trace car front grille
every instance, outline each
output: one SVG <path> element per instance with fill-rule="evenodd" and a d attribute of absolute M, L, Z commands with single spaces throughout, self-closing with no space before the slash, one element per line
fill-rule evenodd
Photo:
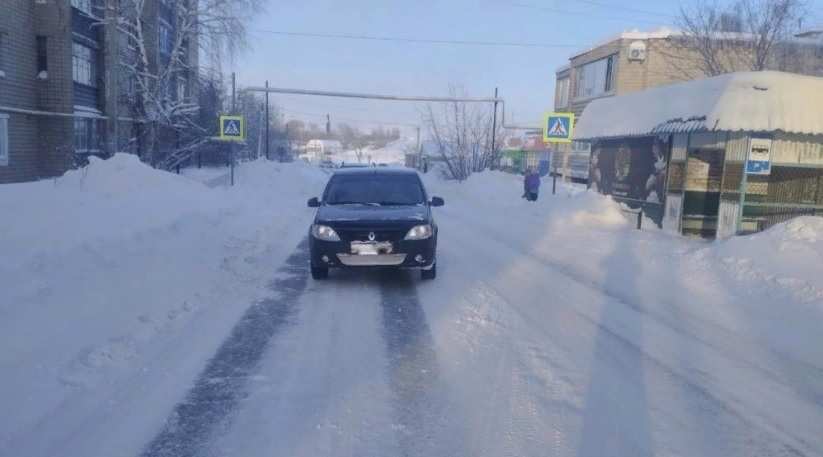
<path fill-rule="evenodd" d="M 335 229 L 342 241 L 350 242 L 353 241 L 371 241 L 369 235 L 370 233 L 374 233 L 374 241 L 387 241 L 394 242 L 402 240 L 405 237 L 406 231 L 402 230 L 380 229 L 371 230 L 367 229 L 355 229 L 342 228 L 338 229 Z"/>

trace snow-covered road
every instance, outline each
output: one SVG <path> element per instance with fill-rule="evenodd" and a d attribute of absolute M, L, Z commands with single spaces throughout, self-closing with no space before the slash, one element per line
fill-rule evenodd
<path fill-rule="evenodd" d="M 614 202 L 570 187 L 533 205 L 518 199 L 518 178 L 489 172 L 459 184 L 426 177 L 431 192 L 446 198 L 446 206 L 436 211 L 440 230 L 438 280 L 423 283 L 410 271 L 335 272 L 328 281 L 313 281 L 307 277 L 305 232 L 311 211 L 294 206 L 266 211 L 265 206 L 250 205 L 248 216 L 234 200 L 222 202 L 237 219 L 227 230 L 210 218 L 176 227 L 161 246 L 173 249 L 172 240 L 189 239 L 194 250 L 199 242 L 229 240 L 227 252 L 215 256 L 229 276 L 205 275 L 199 302 L 190 312 L 171 306 L 176 322 L 145 337 L 132 334 L 127 344 L 105 346 L 109 360 L 86 359 L 78 375 L 74 342 L 48 346 L 45 339 L 14 332 L 16 352 L 0 359 L 4 373 L 20 369 L 7 380 L 0 399 L 20 411 L 20 421 L 7 417 L 0 422 L 0 455 L 155 456 L 545 456 L 823 456 L 823 339 L 818 330 L 823 314 L 823 282 L 820 278 L 823 232 L 821 220 L 805 219 L 756 237 L 715 244 L 633 229 Z M 281 179 L 281 187 L 254 189 L 242 198 L 279 192 L 302 202 L 323 183 L 324 175 L 287 168 L 312 183 L 298 188 L 277 169 L 271 179 Z M 3 304 L 0 312 L 18 324 L 40 321 L 62 339 L 73 334 L 42 314 Z M 100 338 L 107 324 L 125 332 L 116 319 L 99 310 L 102 322 L 87 328 L 86 339 Z M 96 273 L 126 268 L 95 249 Z M 6 283 L 20 301 L 45 291 Z M 118 312 L 146 316 L 138 301 Z M 252 212 L 261 220 L 278 215 L 287 222 L 263 222 L 254 229 Z M 45 356 L 55 367 L 37 367 L 31 358 Z M 194 257 L 199 264 L 209 262 L 208 250 Z M 75 325 L 73 313 L 62 313 L 59 319 Z M 118 290 L 101 288 L 110 300 L 118 297 Z M 147 276 L 146 287 L 164 283 Z M 220 287 L 204 287 L 215 280 L 228 282 Z M 51 391 L 50 375 L 62 380 Z M 72 299 L 50 305 L 77 306 Z M 79 320 L 94 319 L 88 310 Z M 72 287 L 53 285 L 69 294 Z"/>

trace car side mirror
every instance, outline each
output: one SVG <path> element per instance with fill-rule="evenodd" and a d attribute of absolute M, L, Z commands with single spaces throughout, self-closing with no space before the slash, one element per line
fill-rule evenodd
<path fill-rule="evenodd" d="M 320 206 L 320 202 L 317 197 L 311 197 L 313 198 L 309 199 L 307 203 L 308 207 L 315 208 Z"/>
<path fill-rule="evenodd" d="M 431 203 L 429 204 L 433 207 L 440 207 L 444 206 L 444 202 L 445 203 L 443 198 L 435 196 L 431 198 Z"/>

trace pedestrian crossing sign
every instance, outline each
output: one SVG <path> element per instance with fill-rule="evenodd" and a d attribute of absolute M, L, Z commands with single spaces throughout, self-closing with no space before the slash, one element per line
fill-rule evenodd
<path fill-rule="evenodd" d="M 245 131 L 244 118 L 241 116 L 228 116 L 224 115 L 219 117 L 219 124 L 220 132 L 219 139 L 226 141 L 245 141 Z"/>
<path fill-rule="evenodd" d="M 543 138 L 545 143 L 570 143 L 572 140 L 572 136 L 574 124 L 574 113 L 546 113 L 543 130 L 544 133 Z"/>

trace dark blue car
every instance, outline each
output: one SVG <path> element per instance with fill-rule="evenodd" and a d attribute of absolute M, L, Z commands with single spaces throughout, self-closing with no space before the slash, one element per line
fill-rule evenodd
<path fill-rule="evenodd" d="M 429 197 L 417 172 L 409 169 L 379 168 L 353 168 L 337 171 L 331 176 L 320 200 L 313 198 L 308 201 L 308 206 L 318 208 L 314 221 L 310 228 L 311 273 L 314 279 L 327 278 L 330 268 L 389 267 L 421 269 L 422 279 L 434 279 L 436 275 L 436 253 L 438 230 L 431 208 L 444 205 L 443 198 Z"/>

